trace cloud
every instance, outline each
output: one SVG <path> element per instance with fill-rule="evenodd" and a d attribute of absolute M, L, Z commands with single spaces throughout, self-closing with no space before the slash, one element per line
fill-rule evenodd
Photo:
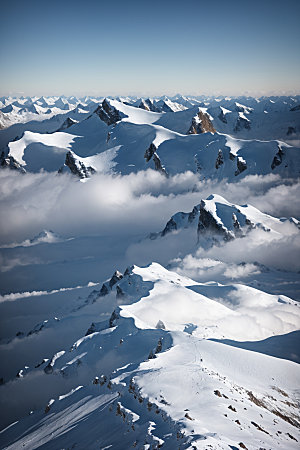
<path fill-rule="evenodd" d="M 236 183 L 228 183 L 224 181 L 199 180 L 196 174 L 188 172 L 167 178 L 152 170 L 124 175 L 96 175 L 86 183 L 80 183 L 71 176 L 46 173 L 20 175 L 3 169 L 0 174 L 1 217 L 0 221 L 1 243 L 8 243 L 32 237 L 43 229 L 49 229 L 67 236 L 88 234 L 144 234 L 162 229 L 168 219 L 178 211 L 190 211 L 195 204 L 212 193 L 220 194 L 232 203 L 242 204 L 249 203 L 265 212 L 279 216 L 299 216 L 300 206 L 299 183 L 292 184 L 290 180 L 281 180 L 278 175 L 250 176 Z"/>
<path fill-rule="evenodd" d="M 296 226 L 288 222 L 280 227 L 284 235 L 274 240 L 270 233 L 255 230 L 248 236 L 208 250 L 197 249 L 197 239 L 195 231 L 187 230 L 166 236 L 162 239 L 151 240 L 145 238 L 152 232 L 161 231 L 172 215 L 179 211 L 189 212 L 202 199 L 213 193 L 221 195 L 230 202 L 238 204 L 252 204 L 263 212 L 278 216 L 299 216 L 299 183 L 281 179 L 278 175 L 250 176 L 231 184 L 226 181 L 200 180 L 192 171 L 167 178 L 152 170 L 124 175 L 96 175 L 83 184 L 71 176 L 46 173 L 20 175 L 3 169 L 0 173 L 0 244 L 9 246 L 12 242 L 20 242 L 32 238 L 45 229 L 52 230 L 65 238 L 76 237 L 65 245 L 61 244 L 42 245 L 25 248 L 0 248 L 0 263 L 4 288 L 2 292 L 43 290 L 86 283 L 90 280 L 101 281 L 117 268 L 122 270 L 130 264 L 145 265 L 155 261 L 172 267 L 199 281 L 217 280 L 221 282 L 245 280 L 249 282 L 259 275 L 260 267 L 256 263 L 277 269 L 295 271 L 300 270 L 299 257 L 299 238 Z M 80 236 L 93 238 L 77 240 Z M 111 246 L 102 240 L 112 242 Z"/>
<path fill-rule="evenodd" d="M 68 287 L 56 289 L 49 291 L 44 291 L 18 292 L 4 295 L 0 295 L 0 303 L 7 301 L 11 301 L 18 300 L 22 298 L 34 297 L 37 296 L 46 295 L 50 295 L 55 294 L 61 292 L 65 292 L 83 288 L 88 287 L 92 287 L 100 285 L 98 284 L 100 283 L 89 282 L 87 285 L 83 286 Z"/>

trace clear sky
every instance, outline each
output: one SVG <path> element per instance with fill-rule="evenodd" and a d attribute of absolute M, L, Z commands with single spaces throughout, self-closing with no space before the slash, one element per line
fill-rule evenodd
<path fill-rule="evenodd" d="M 182 93 L 187 94 L 204 94 L 253 95 L 275 93 L 300 93 L 300 0 L 122 0 L 72 0 L 11 0 L 1 3 L 0 46 L 0 95 L 12 94 L 27 95 L 117 95 L 134 94 L 153 95 Z"/>

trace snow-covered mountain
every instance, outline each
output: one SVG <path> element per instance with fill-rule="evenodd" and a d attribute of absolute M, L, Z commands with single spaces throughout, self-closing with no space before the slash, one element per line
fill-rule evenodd
<path fill-rule="evenodd" d="M 26 130 L 22 136 L 8 143 L 3 156 L 13 158 L 13 165 L 19 164 L 27 171 L 36 172 L 42 169 L 48 171 L 58 171 L 66 162 L 70 155 L 83 166 L 85 174 L 89 165 L 93 170 L 89 174 L 96 172 L 105 173 L 109 172 L 128 173 L 153 168 L 167 175 L 191 170 L 207 178 L 227 178 L 231 180 L 253 174 L 262 174 L 277 173 L 287 177 L 298 177 L 300 172 L 299 149 L 278 140 L 237 139 L 232 129 L 223 127 L 221 131 L 216 119 L 209 108 L 196 106 L 178 112 L 154 112 L 150 109 L 132 106 L 115 100 L 104 99 L 94 112 L 83 119 L 79 120 L 80 112 L 67 117 L 55 131 L 43 133 Z M 250 108 L 237 103 L 235 107 L 245 112 L 235 111 L 234 114 L 240 115 L 237 121 L 245 127 L 248 122 L 246 115 L 254 114 Z M 299 119 L 297 111 L 289 112 L 294 118 L 292 128 Z M 278 120 L 271 123 L 278 128 Z M 266 123 L 262 130 L 270 129 Z M 93 158 L 88 161 L 81 159 L 86 157 Z"/>
<path fill-rule="evenodd" d="M 4 449 L 64 448 L 103 449 L 249 449 L 295 449 L 299 447 L 300 312 L 299 251 L 300 97 L 233 97 L 183 96 L 179 94 L 172 97 L 0 97 L 0 286 L 0 409 L 0 447 Z"/>
<path fill-rule="evenodd" d="M 236 238 L 243 238 L 250 232 L 255 229 L 259 229 L 271 234 L 280 235 L 283 231 L 284 225 L 287 221 L 295 226 L 295 233 L 299 228 L 299 221 L 294 218 L 284 218 L 278 219 L 263 213 L 249 204 L 243 206 L 231 204 L 221 196 L 217 195 L 211 195 L 206 199 L 201 201 L 198 205 L 194 206 L 193 210 L 187 213 L 183 212 L 179 212 L 172 216 L 162 231 L 158 233 L 152 233 L 149 239 L 155 239 L 158 237 L 163 237 L 169 233 L 174 232 L 180 232 L 181 230 L 188 229 L 195 234 L 195 240 L 205 246 L 226 242 Z"/>
<path fill-rule="evenodd" d="M 1 445 L 7 448 L 32 448 L 42 445 L 53 448 L 69 445 L 92 448 L 143 446 L 164 446 L 171 449 L 179 445 L 183 448 L 257 448 L 261 447 L 282 448 L 297 448 L 299 421 L 295 388 L 300 368 L 296 363 L 223 343 L 225 338 L 241 341 L 248 340 L 255 342 L 281 334 L 277 351 L 284 349 L 285 357 L 289 359 L 289 349 L 284 338 L 299 328 L 300 317 L 298 304 L 285 297 L 272 296 L 246 286 L 236 285 L 200 284 L 165 269 L 157 263 L 145 268 L 134 267 L 126 269 L 124 276 L 117 272 L 109 282 L 110 290 L 103 298 L 103 289 L 90 295 L 94 305 L 99 305 L 107 295 L 117 305 L 109 319 L 91 324 L 86 333 L 69 348 L 63 348 L 51 357 L 19 371 L 13 386 L 18 391 L 19 385 L 30 386 L 33 379 L 38 379 L 41 388 L 28 399 L 28 407 L 33 409 L 28 416 L 1 432 Z M 43 333 L 43 326 L 34 328 L 32 334 Z M 112 434 L 111 429 L 119 431 Z"/>

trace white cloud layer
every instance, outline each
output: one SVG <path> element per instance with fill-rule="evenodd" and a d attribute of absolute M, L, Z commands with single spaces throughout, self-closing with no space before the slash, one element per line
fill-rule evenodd
<path fill-rule="evenodd" d="M 1 212 L 0 227 L 2 244 L 29 238 L 46 228 L 65 235 L 100 234 L 109 234 L 116 233 L 127 234 L 146 233 L 159 230 L 173 214 L 180 210 L 188 211 L 203 198 L 213 193 L 220 194 L 231 202 L 239 204 L 249 203 L 267 213 L 278 216 L 299 216 L 300 206 L 299 183 L 292 184 L 289 180 L 283 181 L 276 175 L 258 176 L 250 176 L 236 183 L 219 182 L 207 180 L 200 181 L 195 174 L 188 172 L 167 178 L 152 170 L 124 176 L 96 175 L 86 183 L 80 183 L 72 177 L 45 173 L 20 175 L 7 171 L 0 171 L 0 202 Z"/>

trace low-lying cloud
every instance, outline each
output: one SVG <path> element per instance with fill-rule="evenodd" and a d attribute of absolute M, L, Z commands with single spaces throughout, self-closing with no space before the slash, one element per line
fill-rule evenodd
<path fill-rule="evenodd" d="M 267 213 L 278 216 L 299 216 L 300 206 L 299 183 L 293 183 L 289 180 L 281 180 L 278 175 L 256 176 L 249 176 L 238 182 L 234 183 L 200 180 L 192 171 L 167 178 L 152 170 L 124 176 L 118 175 L 96 175 L 87 182 L 82 183 L 70 176 L 45 173 L 21 175 L 5 170 L 0 173 L 1 218 L 0 222 L 1 244 L 21 241 L 37 234 L 43 229 L 49 229 L 67 236 L 97 234 L 141 234 L 159 230 L 173 214 L 180 210 L 188 211 L 203 198 L 213 193 L 221 195 L 231 202 L 239 204 L 249 203 Z"/>
<path fill-rule="evenodd" d="M 51 290 L 64 286 L 82 285 L 90 280 L 103 281 L 117 269 L 124 270 L 128 264 L 145 265 L 155 261 L 175 269 L 198 281 L 247 282 L 263 277 L 261 265 L 278 270 L 287 270 L 296 273 L 300 268 L 299 256 L 300 244 L 299 233 L 294 223 L 280 223 L 280 234 L 266 232 L 258 229 L 251 232 L 247 237 L 205 250 L 197 247 L 197 231 L 188 229 L 153 240 L 146 238 L 151 232 L 161 231 L 172 215 L 179 211 L 189 212 L 199 202 L 213 193 L 219 194 L 231 203 L 240 204 L 251 204 L 266 213 L 279 217 L 299 217 L 300 206 L 299 183 L 291 180 L 283 180 L 277 175 L 249 176 L 232 184 L 226 181 L 200 180 L 196 174 L 188 172 L 167 178 L 152 170 L 126 175 L 96 175 L 84 183 L 71 176 L 46 173 L 20 175 L 3 169 L 0 173 L 0 245 L 11 247 L 37 235 L 44 229 L 51 230 L 63 237 L 60 244 L 51 243 L 26 247 L 4 248 L 0 250 L 0 277 L 5 286 L 1 292 L 6 295 L 13 291 Z M 287 286 L 288 295 L 296 290 Z M 76 239 L 67 241 L 71 236 Z"/>

